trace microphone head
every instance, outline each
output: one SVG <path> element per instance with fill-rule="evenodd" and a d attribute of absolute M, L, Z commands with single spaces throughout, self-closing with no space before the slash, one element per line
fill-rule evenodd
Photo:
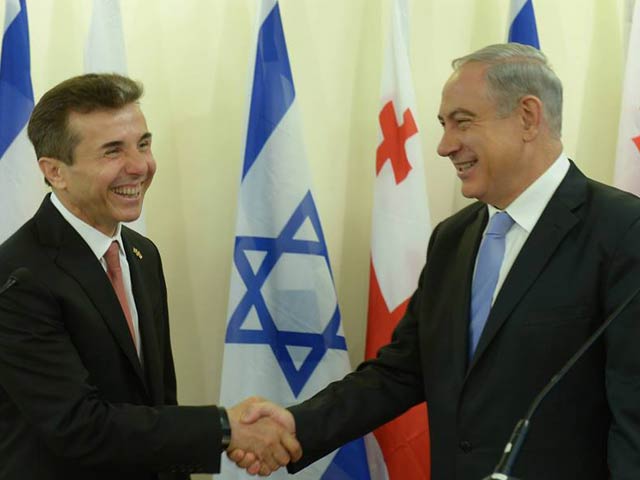
<path fill-rule="evenodd" d="M 489 476 L 486 477 L 482 480 L 520 480 L 515 477 L 514 477 L 500 473 L 494 473 Z"/>
<path fill-rule="evenodd" d="M 31 272 L 25 267 L 19 267 L 12 272 L 9 276 L 9 279 L 13 279 L 15 283 L 21 283 L 26 281 L 31 278 Z"/>
<path fill-rule="evenodd" d="M 21 283 L 25 283 L 31 279 L 32 275 L 30 271 L 25 267 L 19 267 L 12 272 L 9 276 L 4 284 L 0 289 L 0 294 L 4 293 L 6 290 L 10 289 L 13 285 Z"/>

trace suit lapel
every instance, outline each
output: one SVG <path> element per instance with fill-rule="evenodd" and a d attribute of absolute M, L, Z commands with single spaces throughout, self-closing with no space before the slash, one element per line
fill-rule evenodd
<path fill-rule="evenodd" d="M 141 255 L 140 246 L 136 244 L 126 227 L 123 227 L 122 232 L 124 247 L 129 265 L 133 292 L 137 308 L 142 354 L 152 400 L 156 403 L 161 402 L 163 397 L 162 386 L 162 374 L 157 341 L 158 336 L 155 325 L 150 291 L 144 280 L 143 268 L 144 262 L 150 260 Z"/>
<path fill-rule="evenodd" d="M 469 370 L 476 364 L 496 334 L 518 303 L 535 281 L 550 260 L 562 240 L 579 220 L 572 211 L 585 200 L 586 179 L 572 163 L 569 172 L 552 197 L 516 259 L 494 303 L 481 336 Z"/>
<path fill-rule="evenodd" d="M 471 283 L 476 256 L 482 234 L 487 222 L 488 216 L 487 208 L 483 206 L 477 212 L 474 218 L 464 231 L 455 256 L 456 260 L 454 269 L 451 273 L 454 278 L 461 279 L 460 289 L 461 295 L 454 303 L 452 319 L 454 317 L 453 351 L 463 353 L 454 357 L 454 370 L 458 378 L 463 379 L 467 370 L 468 329 L 470 310 Z"/>
<path fill-rule="evenodd" d="M 145 385 L 144 376 L 127 324 L 126 319 L 114 290 L 102 266 L 89 247 L 73 227 L 66 222 L 47 196 L 36 214 L 36 222 L 38 226 L 41 241 L 53 248 L 56 252 L 54 260 L 58 266 L 70 276 L 74 278 L 101 315 L 116 341 L 131 364 L 142 384 Z"/>

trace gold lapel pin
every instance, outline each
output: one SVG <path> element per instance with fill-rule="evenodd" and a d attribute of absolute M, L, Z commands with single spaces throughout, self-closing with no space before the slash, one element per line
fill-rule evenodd
<path fill-rule="evenodd" d="M 144 258 L 143 257 L 143 256 L 139 250 L 135 247 L 133 247 L 133 253 L 140 259 Z"/>

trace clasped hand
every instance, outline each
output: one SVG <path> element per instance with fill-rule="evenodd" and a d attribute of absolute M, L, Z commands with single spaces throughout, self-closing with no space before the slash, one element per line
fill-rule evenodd
<path fill-rule="evenodd" d="M 295 422 L 291 412 L 275 404 L 258 397 L 251 397 L 236 405 L 228 410 L 232 433 L 231 442 L 227 450 L 227 455 L 239 467 L 245 469 L 249 474 L 254 475 L 266 476 L 292 461 L 298 461 L 302 455 L 302 449 L 295 436 Z"/>

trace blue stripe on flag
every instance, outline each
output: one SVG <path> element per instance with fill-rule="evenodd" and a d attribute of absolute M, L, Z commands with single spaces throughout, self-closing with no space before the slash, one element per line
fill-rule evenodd
<path fill-rule="evenodd" d="M 2 48 L 2 57 L 0 61 L 0 159 L 19 133 L 27 123 L 34 104 L 30 73 L 30 61 L 28 23 L 25 0 L 20 0 L 20 11 L 13 21 L 5 31 Z"/>
<path fill-rule="evenodd" d="M 264 145 L 292 103 L 295 97 L 295 92 L 278 5 L 276 4 L 263 23 L 259 33 L 247 136 L 242 178 L 243 179 L 253 164 Z"/>
<path fill-rule="evenodd" d="M 355 479 L 362 480 L 370 480 L 370 474 L 366 458 L 365 441 L 361 438 L 351 442 L 340 448 L 322 476 L 320 480 L 351 480 Z"/>
<path fill-rule="evenodd" d="M 539 49 L 540 47 L 537 30 L 534 10 L 532 0 L 527 0 L 514 19 L 510 27 L 508 41 L 529 45 Z"/>

